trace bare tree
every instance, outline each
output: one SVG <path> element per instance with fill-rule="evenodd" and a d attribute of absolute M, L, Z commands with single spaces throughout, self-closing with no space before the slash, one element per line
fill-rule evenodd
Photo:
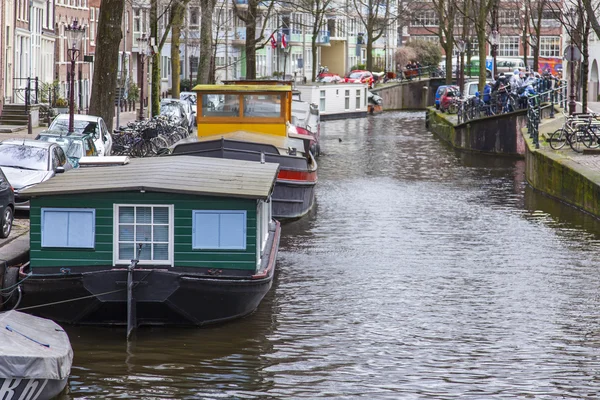
<path fill-rule="evenodd" d="M 443 49 L 445 53 L 446 84 L 452 84 L 454 38 L 457 14 L 457 3 L 452 0 L 433 0 L 430 2 L 424 2 L 413 5 L 411 16 L 411 25 L 416 26 L 420 26 L 429 32 L 438 36 L 440 45 Z M 427 20 L 428 13 L 434 13 L 436 22 L 435 27 L 429 27 L 430 23 Z"/>
<path fill-rule="evenodd" d="M 172 29 L 171 42 L 171 80 L 172 84 L 171 89 L 171 96 L 174 98 L 179 98 L 180 92 L 180 44 L 181 32 L 184 21 L 185 12 L 189 0 L 177 0 L 172 3 L 170 17 L 171 15 L 171 25 Z"/>
<path fill-rule="evenodd" d="M 115 100 L 117 78 L 119 51 L 119 44 L 122 38 L 122 33 L 121 26 L 125 2 L 124 0 L 104 0 L 99 15 L 96 55 L 96 60 L 94 66 L 94 70 L 90 106 L 90 114 L 102 117 L 111 132 L 115 110 L 114 104 Z"/>
<path fill-rule="evenodd" d="M 214 62 L 212 49 L 213 37 L 213 11 L 216 5 L 216 0 L 200 0 L 201 12 L 200 50 L 197 79 L 198 83 L 206 84 L 211 82 L 211 69 L 214 68 Z"/>
<path fill-rule="evenodd" d="M 376 40 L 383 36 L 389 26 L 393 24 L 398 18 L 398 10 L 393 7 L 400 7 L 401 3 L 397 3 L 398 5 L 394 6 L 391 0 L 353 0 L 354 9 L 362 25 L 365 29 L 367 61 L 366 62 L 366 69 L 370 71 L 373 67 L 373 54 L 372 56 L 373 45 Z"/>
<path fill-rule="evenodd" d="M 245 45 L 246 61 L 246 79 L 256 79 L 256 50 L 263 48 L 265 46 L 264 35 L 267 21 L 275 4 L 275 0 L 248 0 L 247 9 L 244 11 L 239 8 L 235 0 L 232 0 L 233 8 L 235 14 L 239 19 L 245 23 L 246 35 Z M 268 4 L 267 9 L 264 13 L 259 7 L 264 7 L 267 2 Z M 256 23 L 262 21 L 262 26 L 258 27 Z M 260 34 L 257 35 L 257 29 L 260 29 Z"/>

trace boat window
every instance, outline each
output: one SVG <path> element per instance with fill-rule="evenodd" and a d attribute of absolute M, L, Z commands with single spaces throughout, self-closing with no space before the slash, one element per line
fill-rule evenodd
<path fill-rule="evenodd" d="M 272 118 L 281 116 L 281 95 L 267 95 L 261 94 L 259 95 L 244 95 L 244 116 L 249 117 L 263 117 Z"/>
<path fill-rule="evenodd" d="M 95 209 L 59 208 L 42 208 L 41 213 L 41 247 L 72 248 L 94 248 L 95 244 Z"/>
<path fill-rule="evenodd" d="M 208 249 L 219 249 L 242 250 L 246 250 L 246 211 L 238 210 L 193 210 L 192 233 L 192 248 L 201 250 Z"/>
<path fill-rule="evenodd" d="M 202 96 L 202 117 L 224 117 L 239 116 L 239 95 L 217 94 L 206 94 Z"/>

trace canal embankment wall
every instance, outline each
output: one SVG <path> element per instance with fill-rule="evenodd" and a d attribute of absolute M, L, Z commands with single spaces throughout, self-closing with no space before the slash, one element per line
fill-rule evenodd
<path fill-rule="evenodd" d="M 533 141 L 529 136 L 526 129 L 521 130 L 526 146 L 525 158 L 526 162 L 525 176 L 527 181 L 533 188 L 550 196 L 600 218 L 600 160 L 597 154 L 581 154 L 573 152 L 567 144 L 562 150 L 552 150 L 545 139 L 555 130 L 561 128 L 565 118 L 561 117 L 550 121 L 546 120 L 540 127 L 540 145 L 537 149 Z"/>
<path fill-rule="evenodd" d="M 455 148 L 464 151 L 498 155 L 521 157 L 525 157 L 525 145 L 521 133 L 521 129 L 527 126 L 527 119 L 526 110 L 521 110 L 513 113 L 491 116 L 458 124 L 457 116 L 443 113 L 433 107 L 428 107 L 426 117 L 426 125 L 432 132 Z"/>
<path fill-rule="evenodd" d="M 382 97 L 383 101 L 383 111 L 402 110 L 424 110 L 429 106 L 434 104 L 435 94 L 439 86 L 444 84 L 444 80 L 440 78 L 427 79 L 407 81 L 394 84 L 385 84 L 387 85 L 370 91 Z"/>

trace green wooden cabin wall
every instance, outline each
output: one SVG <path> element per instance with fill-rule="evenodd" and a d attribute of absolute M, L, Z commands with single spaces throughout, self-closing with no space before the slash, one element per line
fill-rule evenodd
<path fill-rule="evenodd" d="M 205 267 L 209 268 L 254 270 L 256 266 L 256 200 L 203 196 L 197 196 L 167 193 L 113 192 L 70 195 L 48 196 L 32 199 L 30 213 L 30 259 L 32 268 L 41 267 L 100 266 L 113 265 L 113 204 L 174 204 L 174 266 L 179 267 Z M 46 207 L 69 208 L 92 208 L 96 210 L 95 249 L 63 249 L 41 248 L 41 209 Z M 192 210 L 247 210 L 247 245 L 245 250 L 192 250 Z"/>

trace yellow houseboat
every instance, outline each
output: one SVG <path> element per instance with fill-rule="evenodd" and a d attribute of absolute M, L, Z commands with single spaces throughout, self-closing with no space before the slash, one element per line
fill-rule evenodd
<path fill-rule="evenodd" d="M 197 119 L 198 141 L 180 144 L 173 149 L 172 154 L 247 160 L 278 163 L 280 168 L 272 198 L 273 217 L 280 219 L 297 219 L 306 214 L 313 206 L 315 185 L 317 181 L 317 164 L 309 146 L 314 139 L 311 135 L 302 134 L 291 124 L 292 114 L 292 87 L 287 85 L 235 84 L 237 85 L 198 85 L 193 89 L 197 94 Z"/>

